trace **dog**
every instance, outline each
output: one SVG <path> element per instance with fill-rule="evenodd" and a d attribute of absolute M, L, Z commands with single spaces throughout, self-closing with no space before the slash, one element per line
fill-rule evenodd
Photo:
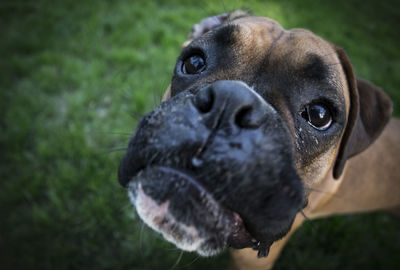
<path fill-rule="evenodd" d="M 118 172 L 120 184 L 127 189 L 130 198 L 142 220 L 182 250 L 194 251 L 203 256 L 211 256 L 217 254 L 226 247 L 233 247 L 234 269 L 271 269 L 289 236 L 308 218 L 316 218 L 331 215 L 387 209 L 400 209 L 400 121 L 391 117 L 392 102 L 382 89 L 365 80 L 356 77 L 349 59 L 343 49 L 304 29 L 286 30 L 271 18 L 251 16 L 242 10 L 205 19 L 194 27 L 178 58 L 171 82 L 160 105 L 142 118 L 123 158 Z"/>

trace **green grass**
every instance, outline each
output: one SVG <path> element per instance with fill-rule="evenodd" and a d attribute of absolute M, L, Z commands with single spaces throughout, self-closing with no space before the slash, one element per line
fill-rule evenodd
<path fill-rule="evenodd" d="M 156 106 L 169 81 L 180 47 L 192 25 L 207 16 L 243 7 L 253 10 L 255 14 L 269 16 L 279 21 L 285 28 L 298 27 L 307 28 L 345 48 L 353 61 L 357 73 L 383 87 L 395 101 L 395 115 L 400 116 L 400 58 L 399 41 L 400 9 L 397 1 L 313 1 L 309 0 L 253 1 L 228 0 L 214 1 L 119 1 L 22 1 L 2 0 L 0 4 L 0 203 L 0 262 L 2 269 L 171 269 L 182 253 L 142 225 L 130 204 L 124 190 L 118 185 L 116 171 L 124 151 L 113 151 L 125 147 L 140 115 Z M 277 263 L 276 269 L 398 269 L 400 262 L 400 241 L 399 222 L 385 213 L 323 219 L 305 224 L 293 237 Z M 194 254 L 184 253 L 176 269 L 225 269 L 229 263 L 229 253 L 225 253 L 215 258 L 203 259 Z"/>

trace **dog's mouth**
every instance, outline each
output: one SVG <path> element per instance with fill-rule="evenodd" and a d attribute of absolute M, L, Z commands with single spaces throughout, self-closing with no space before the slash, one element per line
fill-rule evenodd
<path fill-rule="evenodd" d="M 185 91 L 164 102 L 141 120 L 137 131 L 130 141 L 127 152 L 121 162 L 119 170 L 119 183 L 128 188 L 129 194 L 140 216 L 147 224 L 181 249 L 196 252 L 205 256 L 215 255 L 228 245 L 234 248 L 252 247 L 259 251 L 259 256 L 266 256 L 270 245 L 288 232 L 296 214 L 300 210 L 303 199 L 303 189 L 301 180 L 293 164 L 293 157 L 290 133 L 285 123 L 272 107 L 253 93 L 245 84 L 236 82 L 221 82 L 215 85 L 199 89 L 198 94 Z M 248 101 L 255 114 L 243 109 L 243 100 Z M 207 102 L 215 108 L 208 112 L 201 111 Z M 225 103 L 231 107 L 224 108 Z"/>
<path fill-rule="evenodd" d="M 215 255 L 227 246 L 237 248 L 253 247 L 259 251 L 259 256 L 267 256 L 270 243 L 263 243 L 253 238 L 246 228 L 243 220 L 238 213 L 226 207 L 214 198 L 212 194 L 208 191 L 188 172 L 164 166 L 149 166 L 139 172 L 128 184 L 128 193 L 140 217 L 153 229 L 161 233 L 166 239 L 182 249 L 188 251 L 195 251 L 204 256 Z"/>

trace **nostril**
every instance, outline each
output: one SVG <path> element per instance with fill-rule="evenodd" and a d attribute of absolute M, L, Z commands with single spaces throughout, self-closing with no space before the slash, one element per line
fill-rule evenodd
<path fill-rule="evenodd" d="M 257 94 L 243 83 L 232 81 L 218 81 L 211 84 L 192 90 L 193 95 L 191 99 L 192 104 L 201 115 L 198 119 L 210 129 L 220 129 L 228 133 L 238 129 L 256 129 L 260 127 L 267 118 L 267 105 Z"/>
<path fill-rule="evenodd" d="M 196 94 L 196 95 L 193 100 L 193 102 L 196 107 L 200 112 L 205 113 L 210 112 L 214 103 L 215 96 L 214 92 L 211 87 L 207 87 L 202 89 Z"/>
<path fill-rule="evenodd" d="M 259 122 L 253 110 L 252 106 L 244 106 L 237 111 L 235 118 L 235 124 L 240 127 L 243 128 L 254 128 L 258 127 L 260 123 Z"/>

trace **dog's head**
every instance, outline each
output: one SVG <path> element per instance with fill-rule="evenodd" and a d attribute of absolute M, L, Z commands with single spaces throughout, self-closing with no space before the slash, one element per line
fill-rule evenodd
<path fill-rule="evenodd" d="M 339 179 L 347 158 L 365 149 L 380 133 L 390 116 L 391 104 L 386 95 L 378 88 L 364 81 L 357 81 L 348 58 L 342 50 L 308 31 L 300 29 L 285 30 L 276 22 L 267 18 L 249 16 L 242 13 L 234 13 L 206 19 L 194 29 L 190 42 L 186 43 L 177 62 L 173 78 L 164 102 L 140 121 L 136 134 L 132 138 L 119 170 L 119 182 L 126 188 L 140 216 L 146 223 L 180 248 L 207 256 L 218 252 L 227 245 L 238 248 L 253 246 L 260 251 L 260 255 L 266 255 L 270 245 L 288 232 L 296 215 L 306 204 L 309 189 L 330 174 Z"/>

